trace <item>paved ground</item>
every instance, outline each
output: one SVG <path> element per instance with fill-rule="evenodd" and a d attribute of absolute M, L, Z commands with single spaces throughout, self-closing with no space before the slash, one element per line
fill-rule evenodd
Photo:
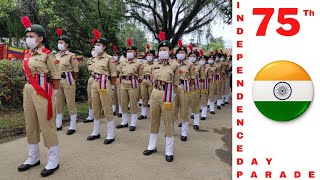
<path fill-rule="evenodd" d="M 53 175 L 48 178 L 63 180 L 75 179 L 79 180 L 86 179 L 119 179 L 142 180 L 159 179 L 163 180 L 176 179 L 195 179 L 226 180 L 231 179 L 231 105 L 228 105 L 214 115 L 208 114 L 208 120 L 200 122 L 200 129 L 198 132 L 192 129 L 192 123 L 190 123 L 189 130 L 188 141 L 184 142 L 180 141 L 180 128 L 175 126 L 174 162 L 169 163 L 165 161 L 164 146 L 165 142 L 163 124 L 162 122 L 158 140 L 158 152 L 147 157 L 141 153 L 146 149 L 149 137 L 150 119 L 138 121 L 136 132 L 130 132 L 128 128 L 124 129 L 116 129 L 116 142 L 108 146 L 103 144 L 104 137 L 98 140 L 89 143 L 85 138 L 92 132 L 93 123 L 88 124 L 80 123 L 77 124 L 77 133 L 71 136 L 65 135 L 68 127 L 64 127 L 63 131 L 58 132 L 60 144 L 60 169 Z M 16 180 L 23 179 L 41 179 L 40 172 L 44 167 L 47 161 L 47 149 L 45 149 L 42 142 L 40 143 L 41 157 L 41 165 L 23 173 L 18 172 L 17 167 L 27 159 L 27 145 L 26 138 L 22 138 L 17 140 L 0 145 L 0 179 Z M 102 135 L 106 135 L 106 123 L 102 123 Z M 120 122 L 120 118 L 116 118 L 116 123 Z"/>

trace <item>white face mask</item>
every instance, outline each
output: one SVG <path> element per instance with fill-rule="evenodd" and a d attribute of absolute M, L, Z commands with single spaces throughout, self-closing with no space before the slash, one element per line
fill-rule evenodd
<path fill-rule="evenodd" d="M 155 58 L 154 61 L 157 62 L 158 60 L 158 58 Z"/>
<path fill-rule="evenodd" d="M 216 57 L 215 60 L 218 61 L 219 59 L 219 57 Z"/>
<path fill-rule="evenodd" d="M 149 61 L 146 60 L 142 60 L 142 63 L 147 63 Z"/>
<path fill-rule="evenodd" d="M 221 59 L 220 57 L 220 61 L 224 61 L 226 59 L 222 57 Z"/>
<path fill-rule="evenodd" d="M 134 58 L 134 54 L 132 53 L 127 53 L 127 59 L 133 59 Z"/>
<path fill-rule="evenodd" d="M 159 58 L 163 60 L 166 59 L 170 58 L 169 57 L 169 53 L 166 51 L 159 51 Z"/>
<path fill-rule="evenodd" d="M 95 57 L 97 56 L 97 53 L 94 49 L 92 52 L 91 50 L 91 54 L 94 58 Z"/>
<path fill-rule="evenodd" d="M 214 60 L 208 60 L 209 65 L 210 64 L 213 64 L 214 62 Z"/>
<path fill-rule="evenodd" d="M 58 49 L 61 51 L 65 50 L 65 45 L 64 44 L 60 44 L 59 42 L 58 47 Z"/>
<path fill-rule="evenodd" d="M 148 62 L 149 60 L 149 62 L 153 60 L 153 57 L 152 56 L 147 56 L 146 58 Z"/>
<path fill-rule="evenodd" d="M 33 49 L 37 47 L 38 43 L 36 43 L 36 39 L 34 38 L 26 38 L 26 43 L 29 48 Z"/>
<path fill-rule="evenodd" d="M 95 46 L 95 50 L 97 54 L 100 54 L 102 51 L 102 46 Z"/>
<path fill-rule="evenodd" d="M 116 61 L 118 61 L 119 57 L 118 59 L 118 56 L 113 56 L 113 59 Z"/>
<path fill-rule="evenodd" d="M 194 63 L 196 61 L 196 57 L 189 57 L 189 61 L 192 63 Z"/>
<path fill-rule="evenodd" d="M 205 61 L 204 60 L 200 60 L 199 63 L 199 64 L 203 66 L 204 64 L 205 66 Z"/>
<path fill-rule="evenodd" d="M 177 59 L 178 60 L 184 60 L 186 56 L 185 54 L 178 54 L 176 55 Z"/>

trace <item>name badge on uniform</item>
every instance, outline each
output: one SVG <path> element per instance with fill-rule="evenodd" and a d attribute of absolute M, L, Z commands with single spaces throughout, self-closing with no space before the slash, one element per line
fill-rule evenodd
<path fill-rule="evenodd" d="M 106 95 L 107 91 L 106 89 L 100 89 L 99 92 L 100 95 Z"/>

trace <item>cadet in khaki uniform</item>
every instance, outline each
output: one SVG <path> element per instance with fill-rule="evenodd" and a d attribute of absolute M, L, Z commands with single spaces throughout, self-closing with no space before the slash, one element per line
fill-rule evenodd
<path fill-rule="evenodd" d="M 116 126 L 117 129 L 121 128 L 128 127 L 128 105 L 130 101 L 131 118 L 130 131 L 135 131 L 136 127 L 136 123 L 138 118 L 138 113 L 139 83 L 142 83 L 141 82 L 143 78 L 142 73 L 143 75 L 143 70 L 141 65 L 137 59 L 136 58 L 137 54 L 136 47 L 132 47 L 132 43 L 131 39 L 128 39 L 127 42 L 128 46 L 127 51 L 127 61 L 123 63 L 120 69 L 121 83 L 121 100 L 122 116 L 122 120 L 120 124 Z"/>
<path fill-rule="evenodd" d="M 215 105 L 214 107 L 215 96 L 217 89 L 217 84 L 216 84 L 218 79 L 217 74 L 217 69 L 219 68 L 218 64 L 216 64 L 214 60 L 214 56 L 209 56 L 208 61 L 208 66 L 207 77 L 209 84 L 209 102 L 210 112 L 211 114 L 215 114 Z"/>
<path fill-rule="evenodd" d="M 218 66 L 216 76 L 216 87 L 217 85 L 216 93 L 217 105 L 217 109 L 219 109 L 220 111 L 222 104 L 222 96 L 224 93 L 224 75 L 223 77 L 224 71 L 224 66 L 222 61 L 223 57 L 223 53 L 224 52 L 220 51 L 221 53 L 216 54 L 216 65 Z"/>
<path fill-rule="evenodd" d="M 120 86 L 121 85 L 120 78 L 120 69 L 122 64 L 121 63 L 119 59 L 120 59 L 120 54 L 117 49 L 117 46 L 113 46 L 113 60 L 114 60 L 116 64 L 117 74 L 117 78 L 115 88 L 114 92 L 113 90 L 112 105 L 113 114 L 115 117 L 116 113 L 116 107 L 118 104 L 119 113 L 118 111 L 118 116 L 122 117 L 121 103 Z"/>
<path fill-rule="evenodd" d="M 62 78 L 60 84 L 59 90 L 57 96 L 57 100 L 56 104 L 57 108 L 56 123 L 57 130 L 62 130 L 62 125 L 63 113 L 65 101 L 67 102 L 68 109 L 70 117 L 70 124 L 68 132 L 67 130 L 67 135 L 71 135 L 75 133 L 76 125 L 77 113 L 77 109 L 75 101 L 75 94 L 76 88 L 75 83 L 78 77 L 78 61 L 75 55 L 67 50 L 70 48 L 70 40 L 68 36 L 62 35 L 62 30 L 58 27 L 57 31 L 58 37 L 58 48 L 60 52 L 56 54 L 56 59 L 59 61 L 58 65 L 60 73 Z"/>
<path fill-rule="evenodd" d="M 206 120 L 207 114 L 207 108 L 209 87 L 209 83 L 207 75 L 208 75 L 209 66 L 207 62 L 207 57 L 203 55 L 204 56 L 200 56 L 200 62 L 199 60 L 200 69 L 201 87 L 201 120 Z M 214 55 L 212 51 L 210 56 Z"/>
<path fill-rule="evenodd" d="M 94 49 L 94 47 L 93 45 L 91 53 L 92 57 L 87 60 L 87 65 L 89 76 L 89 77 L 87 85 L 87 92 L 89 108 L 89 116 L 82 122 L 86 123 L 93 122 L 94 119 L 92 107 L 92 102 L 91 91 L 92 85 L 94 81 L 94 64 L 94 60 L 97 55 L 97 54 Z M 93 44 L 94 46 L 94 41 Z"/>
<path fill-rule="evenodd" d="M 141 110 L 141 116 L 137 119 L 146 119 L 147 117 L 147 107 L 149 107 L 149 102 L 151 94 L 152 91 L 154 87 L 152 83 L 152 75 L 153 63 L 153 59 L 155 55 L 155 51 L 154 50 L 150 50 L 150 46 L 148 45 L 147 44 L 146 60 L 147 62 L 143 64 L 143 76 L 144 78 L 141 84 L 141 93 L 143 102 Z"/>
<path fill-rule="evenodd" d="M 39 147 L 40 137 L 40 129 L 42 134 L 45 147 L 49 148 L 48 155 L 48 162 L 44 169 L 41 172 L 41 176 L 46 177 L 54 173 L 59 167 L 58 143 L 58 139 L 56 130 L 54 113 L 55 109 L 55 100 L 58 90 L 61 76 L 55 63 L 57 62 L 53 54 L 43 46 L 47 43 L 46 33 L 43 27 L 37 24 L 32 25 L 28 17 L 25 16 L 21 18 L 22 23 L 26 29 L 25 32 L 26 42 L 29 49 L 24 52 L 24 56 L 23 67 L 26 74 L 27 80 L 23 90 L 23 103 L 26 128 L 26 133 L 29 151 L 27 160 L 17 168 L 20 172 L 25 171 L 35 166 L 40 165 L 40 151 Z"/>
<path fill-rule="evenodd" d="M 153 82 L 155 83 L 155 87 L 151 95 L 151 133 L 149 139 L 149 144 L 147 149 L 142 153 L 146 156 L 150 155 L 158 150 L 156 149 L 157 141 L 157 136 L 159 131 L 160 123 L 160 118 L 162 115 L 164 122 L 166 138 L 166 147 L 165 151 L 166 157 L 166 161 L 170 162 L 174 159 L 173 155 L 174 133 L 173 103 L 174 95 L 174 90 L 179 82 L 174 82 L 174 77 L 176 73 L 177 64 L 174 61 L 170 60 L 170 55 L 172 52 L 173 47 L 169 41 L 165 40 L 165 35 L 164 31 L 159 33 L 159 38 L 162 42 L 159 44 L 158 51 L 160 61 L 154 64 L 153 73 Z"/>
<path fill-rule="evenodd" d="M 200 107 L 201 99 L 201 93 L 200 95 L 201 84 L 205 79 L 204 71 L 202 70 L 201 72 L 201 66 L 199 63 L 199 61 L 197 61 L 193 63 L 191 67 L 191 78 L 193 83 L 191 87 L 191 106 L 192 114 L 194 118 L 194 129 L 197 130 L 199 129 L 200 118 L 200 114 L 201 106 Z M 198 58 L 205 59 L 203 50 L 200 50 L 200 57 Z M 191 54 L 189 57 L 189 59 L 195 56 L 197 56 L 197 54 Z"/>
<path fill-rule="evenodd" d="M 112 109 L 112 103 L 111 99 L 112 97 L 117 75 L 115 62 L 113 61 L 112 56 L 109 56 L 106 52 L 108 44 L 107 39 L 101 37 L 100 32 L 96 29 L 94 29 L 95 41 L 95 50 L 98 54 L 93 61 L 95 61 L 94 66 L 94 71 L 95 77 L 91 92 L 92 96 L 92 101 L 94 116 L 93 131 L 91 135 L 87 137 L 87 140 L 90 141 L 100 138 L 100 126 L 102 118 L 107 120 L 107 136 L 105 140 L 104 139 L 104 144 L 111 144 L 115 139 L 115 126 L 113 114 Z M 105 113 L 102 115 L 102 111 Z"/>
<path fill-rule="evenodd" d="M 231 99 L 231 93 L 232 95 L 231 89 L 231 85 L 232 81 L 231 83 L 232 71 L 232 56 L 230 55 L 228 59 L 228 62 L 226 64 L 227 68 L 226 69 L 226 76 L 225 91 L 225 104 L 228 104 L 230 99 Z"/>

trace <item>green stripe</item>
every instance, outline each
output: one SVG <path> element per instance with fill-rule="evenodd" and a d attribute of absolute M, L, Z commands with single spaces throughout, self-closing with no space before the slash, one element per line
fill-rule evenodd
<path fill-rule="evenodd" d="M 271 119 L 277 121 L 289 121 L 294 119 L 302 115 L 308 108 L 311 102 L 312 101 L 255 101 L 256 106 L 262 114 Z"/>

